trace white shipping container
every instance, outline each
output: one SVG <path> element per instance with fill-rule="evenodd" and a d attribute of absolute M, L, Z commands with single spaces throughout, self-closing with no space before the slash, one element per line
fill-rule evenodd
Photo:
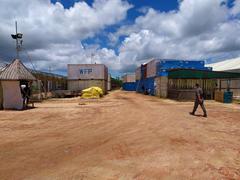
<path fill-rule="evenodd" d="M 140 80 L 141 78 L 141 67 L 138 67 L 135 72 L 135 74 L 136 80 Z"/>
<path fill-rule="evenodd" d="M 147 76 L 146 74 L 147 78 L 156 76 L 157 67 L 156 67 L 158 60 L 153 60 L 147 63 Z"/>
<path fill-rule="evenodd" d="M 108 70 L 106 66 L 102 64 L 68 64 L 68 79 L 71 80 L 89 80 L 93 79 L 102 80 L 107 80 L 108 76 Z"/>
<path fill-rule="evenodd" d="M 136 78 L 135 74 L 127 74 L 125 75 L 124 75 L 122 79 L 123 79 L 123 83 L 130 82 L 136 82 Z"/>

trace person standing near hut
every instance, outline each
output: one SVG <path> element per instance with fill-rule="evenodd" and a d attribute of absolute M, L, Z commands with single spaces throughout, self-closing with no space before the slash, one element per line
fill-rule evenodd
<path fill-rule="evenodd" d="M 203 90 L 202 89 L 199 85 L 198 83 L 194 86 L 196 87 L 195 92 L 195 98 L 194 107 L 192 112 L 190 112 L 191 115 L 195 115 L 195 113 L 199 105 L 200 105 L 202 109 L 204 114 L 203 117 L 207 117 L 207 112 L 205 107 L 204 104 Z"/>
<path fill-rule="evenodd" d="M 25 110 L 26 107 L 26 103 L 27 105 L 26 100 L 26 91 L 25 90 L 26 86 L 27 85 L 24 84 L 20 85 L 22 98 L 23 100 L 23 107 Z"/>
<path fill-rule="evenodd" d="M 23 84 L 19 87 L 21 87 L 21 92 L 23 100 L 23 107 L 26 108 L 27 108 L 31 94 L 31 92 L 30 85 L 28 83 L 24 83 L 26 84 Z"/>

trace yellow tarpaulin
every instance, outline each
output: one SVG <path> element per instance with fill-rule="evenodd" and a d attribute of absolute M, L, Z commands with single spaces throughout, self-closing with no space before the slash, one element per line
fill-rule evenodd
<path fill-rule="evenodd" d="M 103 96 L 103 90 L 101 88 L 97 87 L 90 87 L 90 88 L 82 90 L 82 94 L 81 97 L 84 98 L 101 98 L 99 97 Z"/>

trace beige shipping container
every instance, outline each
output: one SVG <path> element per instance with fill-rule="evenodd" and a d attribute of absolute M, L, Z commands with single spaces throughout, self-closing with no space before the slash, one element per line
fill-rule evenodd
<path fill-rule="evenodd" d="M 222 91 L 216 90 L 215 92 L 215 96 L 214 97 L 215 101 L 222 102 L 223 104 L 224 100 L 224 91 Z"/>
<path fill-rule="evenodd" d="M 111 91 L 111 74 L 108 74 L 107 88 L 108 91 Z"/>
<path fill-rule="evenodd" d="M 140 80 L 141 78 L 141 67 L 138 67 L 135 72 L 135 74 L 136 80 Z"/>
<path fill-rule="evenodd" d="M 87 88 L 94 86 L 98 87 L 102 89 L 105 95 L 107 92 L 107 81 L 105 80 L 68 80 L 68 90 L 76 91 L 80 91 Z"/>
<path fill-rule="evenodd" d="M 135 74 L 127 74 L 122 77 L 123 83 L 132 82 L 136 82 L 136 78 Z"/>
<path fill-rule="evenodd" d="M 168 94 L 168 77 L 164 76 L 160 76 L 162 77 L 156 77 L 154 83 L 155 91 L 155 95 L 162 98 L 167 98 Z"/>
<path fill-rule="evenodd" d="M 97 80 L 107 80 L 108 78 L 108 69 L 105 65 L 101 64 L 68 64 L 68 80 L 92 80 L 90 79 Z"/>
<path fill-rule="evenodd" d="M 156 60 L 151 60 L 151 61 L 147 63 L 147 71 L 146 76 L 147 78 L 156 76 L 156 72 L 157 68 L 156 65 L 158 61 Z"/>

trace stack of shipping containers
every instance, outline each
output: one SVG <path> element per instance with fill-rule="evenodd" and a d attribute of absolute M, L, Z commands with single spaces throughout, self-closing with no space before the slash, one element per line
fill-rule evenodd
<path fill-rule="evenodd" d="M 68 67 L 68 90 L 76 91 L 80 91 L 87 88 L 94 86 L 101 88 L 105 94 L 107 93 L 108 77 L 108 69 L 105 65 L 101 64 L 69 64 Z"/>
<path fill-rule="evenodd" d="M 151 61 L 145 64 L 141 65 L 136 71 L 136 75 L 137 79 L 136 83 L 137 89 L 136 87 L 137 92 L 153 95 L 166 98 L 168 95 L 168 71 L 172 70 L 173 69 L 190 69 L 207 70 L 211 70 L 211 68 L 207 67 L 205 67 L 205 65 L 204 61 L 194 61 L 176 60 L 154 59 L 151 60 Z"/>
<path fill-rule="evenodd" d="M 123 76 L 122 79 L 123 83 L 122 86 L 123 90 L 128 91 L 136 91 L 136 75 L 134 74 L 127 74 Z"/>
<path fill-rule="evenodd" d="M 156 63 L 158 64 L 156 65 L 157 69 L 157 76 L 155 80 L 156 82 L 156 96 L 167 98 L 165 97 L 169 97 L 169 93 L 171 90 L 169 85 L 170 83 L 171 85 L 173 80 L 168 78 L 168 72 L 174 69 L 191 69 L 198 70 L 211 71 L 212 69 L 208 67 L 205 67 L 205 62 L 203 61 L 199 61 L 181 60 L 162 60 Z M 182 81 L 177 84 L 181 84 L 185 83 L 189 88 L 191 92 L 187 92 L 184 94 L 188 94 L 185 96 L 190 99 L 193 97 L 194 93 L 192 90 L 194 87 L 195 83 L 191 83 L 193 82 L 191 81 L 186 82 L 185 80 L 179 80 Z M 183 87 L 176 87 L 180 89 Z M 172 83 L 174 84 L 176 84 L 176 82 Z M 185 97 L 182 97 L 184 99 Z M 190 84 L 190 88 L 189 86 Z"/>

